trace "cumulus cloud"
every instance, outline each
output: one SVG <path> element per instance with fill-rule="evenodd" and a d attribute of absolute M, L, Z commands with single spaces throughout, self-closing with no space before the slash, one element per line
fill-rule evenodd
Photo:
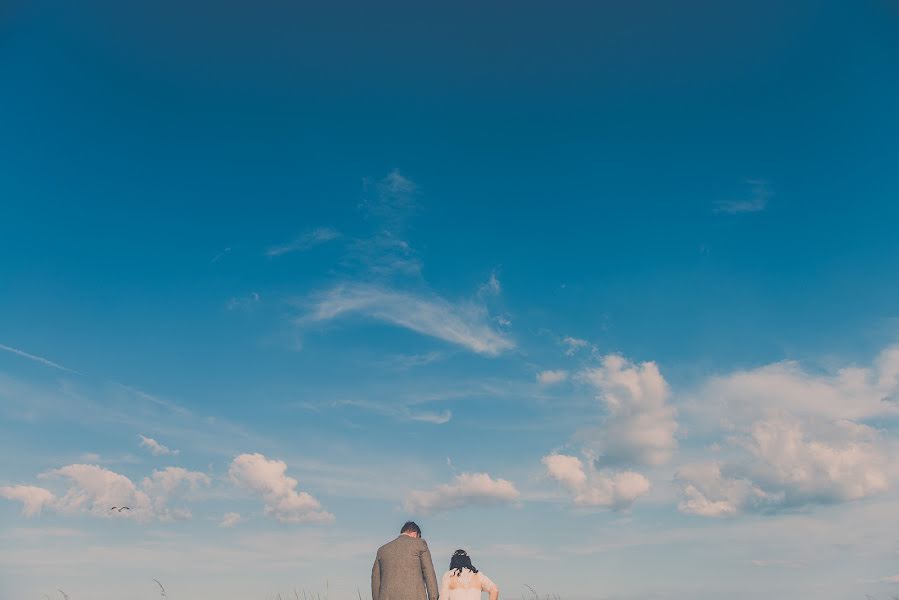
<path fill-rule="evenodd" d="M 61 514 L 86 513 L 102 517 L 131 518 L 139 520 L 166 520 L 189 517 L 189 513 L 184 509 L 169 510 L 166 503 L 183 481 L 191 487 L 210 484 L 209 478 L 204 474 L 174 467 L 161 471 L 155 471 L 151 477 L 144 479 L 143 489 L 139 489 L 128 477 L 96 465 L 84 464 L 73 464 L 38 475 L 51 484 L 55 480 L 65 480 L 69 486 L 61 496 L 46 488 L 26 485 L 0 488 L 0 497 L 23 502 L 23 516 L 38 516 L 45 508 Z M 110 507 L 129 506 L 129 511 L 110 513 Z"/>
<path fill-rule="evenodd" d="M 319 522 L 331 522 L 335 517 L 330 513 L 323 511 L 320 502 L 306 492 L 297 491 L 298 481 L 286 475 L 287 464 L 279 460 L 269 460 L 263 454 L 241 454 L 232 461 L 229 470 L 229 477 L 233 483 L 261 496 L 264 502 L 265 514 L 285 523 Z"/>
<path fill-rule="evenodd" d="M 156 440 L 139 434 L 138 436 L 141 440 L 139 445 L 148 449 L 154 456 L 169 455 L 178 455 L 181 450 L 172 450 L 156 441 Z"/>
<path fill-rule="evenodd" d="M 676 472 L 675 479 L 681 490 L 681 499 L 677 507 L 683 513 L 709 517 L 722 517 L 733 516 L 750 509 L 762 509 L 782 501 L 782 496 L 772 496 L 746 479 L 723 476 L 721 470 L 721 464 L 717 462 L 703 462 L 683 466 Z"/>
<path fill-rule="evenodd" d="M 475 303 L 453 304 L 438 296 L 423 296 L 366 284 L 343 284 L 316 296 L 311 311 L 297 321 L 300 325 L 332 320 L 337 318 L 358 315 L 385 322 L 458 345 L 477 353 L 492 356 L 513 348 L 514 344 L 507 336 L 492 327 L 485 306 Z"/>
<path fill-rule="evenodd" d="M 190 471 L 180 467 L 168 467 L 163 470 L 155 470 L 150 477 L 145 477 L 142 482 L 142 487 L 153 500 L 154 509 L 158 515 L 167 516 L 166 502 L 179 488 L 193 491 L 203 486 L 211 485 L 211 479 L 205 474 L 200 472 Z"/>
<path fill-rule="evenodd" d="M 669 395 L 668 385 L 654 362 L 633 363 L 618 355 L 613 354 L 602 357 L 601 366 L 583 371 L 582 377 L 600 391 L 598 398 L 605 404 L 607 414 L 600 429 L 591 440 L 597 447 L 601 460 L 605 463 L 625 462 L 656 466 L 664 464 L 669 460 L 677 446 L 675 436 L 678 426 L 675 418 L 676 412 L 667 402 Z"/>
<path fill-rule="evenodd" d="M 631 471 L 616 472 L 606 471 L 601 472 L 596 470 L 591 459 L 588 459 L 586 467 L 583 461 L 577 457 L 560 454 L 552 454 L 542 458 L 547 474 L 567 489 L 572 496 L 574 504 L 579 506 L 602 507 L 617 509 L 626 509 L 638 498 L 650 490 L 650 482 L 641 474 Z"/>
<path fill-rule="evenodd" d="M 873 428 L 847 421 L 820 424 L 813 432 L 809 424 L 794 418 L 780 417 L 754 422 L 747 435 L 734 439 L 752 456 L 742 469 L 759 486 L 783 495 L 784 504 L 792 506 L 816 502 L 826 503 L 856 500 L 884 491 L 889 485 L 883 468 L 886 458 L 877 447 L 878 433 Z"/>
<path fill-rule="evenodd" d="M 430 491 L 413 490 L 407 496 L 404 506 L 410 513 L 427 515 L 472 506 L 488 506 L 513 503 L 521 494 L 511 482 L 503 479 L 494 479 L 486 473 L 462 473 L 457 475 L 451 483 L 440 485 Z"/>
<path fill-rule="evenodd" d="M 544 385 L 550 385 L 566 381 L 569 375 L 567 371 L 563 370 L 544 370 L 537 374 L 537 382 Z"/>
<path fill-rule="evenodd" d="M 710 419 L 713 424 L 750 421 L 773 411 L 786 411 L 797 416 L 856 421 L 874 417 L 899 415 L 899 403 L 895 399 L 899 390 L 899 345 L 883 350 L 869 367 L 848 366 L 824 373 L 809 373 L 796 361 L 785 361 L 710 378 L 702 387 L 694 404 L 698 416 Z"/>
<path fill-rule="evenodd" d="M 881 352 L 870 367 L 849 366 L 827 373 L 809 374 L 796 362 L 784 362 L 713 378 L 701 387 L 691 409 L 699 425 L 721 433 L 721 447 L 730 460 L 712 465 L 688 465 L 680 469 L 676 478 L 681 490 L 680 510 L 705 516 L 725 516 L 754 511 L 770 511 L 819 503 L 840 503 L 862 499 L 884 491 L 890 486 L 888 476 L 892 452 L 877 430 L 860 421 L 866 419 L 899 414 L 899 410 L 890 399 L 899 387 L 899 349 L 892 347 Z"/>
<path fill-rule="evenodd" d="M 802 424 L 794 419 L 781 418 L 754 422 L 748 433 L 732 441 L 746 450 L 747 456 L 729 463 L 702 463 L 686 465 L 678 470 L 675 479 L 681 489 L 679 508 L 682 512 L 712 517 L 732 516 L 746 512 L 764 512 L 816 503 L 838 503 L 861 499 L 886 490 L 889 484 L 883 466 L 886 458 L 876 448 L 877 433 L 868 427 L 847 422 L 833 424 L 831 429 L 810 436 Z"/>
<path fill-rule="evenodd" d="M 307 232 L 287 243 L 271 247 L 266 250 L 266 256 L 271 257 L 276 257 L 293 252 L 305 250 L 324 243 L 340 238 L 341 234 L 337 230 L 326 227 L 322 227 Z"/>
<path fill-rule="evenodd" d="M 242 518 L 240 514 L 235 512 L 227 512 L 223 517 L 220 523 L 219 522 L 219 527 L 226 528 L 230 528 L 241 522 Z"/>
<path fill-rule="evenodd" d="M 129 478 L 123 475 L 95 465 L 85 464 L 73 464 L 45 473 L 42 478 L 60 477 L 69 480 L 70 486 L 66 492 L 58 501 L 55 506 L 59 512 L 86 512 L 99 516 L 108 515 L 111 506 L 130 506 L 127 516 L 139 519 L 150 519 L 156 516 L 149 496 L 137 488 Z"/>
<path fill-rule="evenodd" d="M 21 502 L 23 504 L 22 511 L 22 515 L 28 517 L 39 516 L 44 507 L 51 507 L 56 503 L 57 499 L 55 495 L 50 491 L 40 487 L 27 485 L 16 485 L 14 486 L 6 486 L 0 487 L 0 496 L 9 500 Z"/>

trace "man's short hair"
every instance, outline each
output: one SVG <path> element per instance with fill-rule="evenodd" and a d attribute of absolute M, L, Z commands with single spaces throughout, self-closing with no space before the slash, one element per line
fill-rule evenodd
<path fill-rule="evenodd" d="M 422 535 L 420 527 L 416 523 L 412 521 L 408 521 L 401 527 L 401 534 L 410 532 L 415 533 L 420 537 Z"/>

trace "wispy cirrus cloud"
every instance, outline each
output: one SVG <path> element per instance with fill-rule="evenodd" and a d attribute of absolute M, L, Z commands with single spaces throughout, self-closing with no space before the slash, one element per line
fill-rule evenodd
<path fill-rule="evenodd" d="M 255 292 L 251 292 L 249 295 L 241 297 L 233 297 L 226 303 L 226 309 L 230 311 L 240 310 L 247 311 L 251 311 L 261 302 L 261 297 L 259 293 Z"/>
<path fill-rule="evenodd" d="M 434 294 L 422 295 L 392 289 L 372 284 L 350 283 L 340 285 L 314 296 L 311 309 L 304 315 L 296 320 L 297 324 L 307 326 L 313 323 L 329 321 L 354 315 L 384 322 L 464 347 L 480 355 L 495 356 L 516 346 L 508 336 L 492 327 L 486 308 L 481 304 L 472 302 L 452 303 Z"/>
<path fill-rule="evenodd" d="M 445 410 L 440 412 L 422 412 L 416 413 L 410 412 L 408 418 L 413 421 L 435 424 L 444 424 L 449 422 L 452 418 L 452 412 L 449 410 Z"/>
<path fill-rule="evenodd" d="M 407 219 L 417 213 L 420 208 L 417 201 L 419 187 L 414 181 L 403 175 L 398 169 L 394 169 L 384 177 L 379 180 L 363 179 L 366 196 L 361 206 L 368 216 L 379 220 L 387 229 L 394 230 L 401 228 Z"/>
<path fill-rule="evenodd" d="M 406 421 L 419 422 L 439 425 L 447 423 L 452 419 L 453 414 L 451 410 L 435 411 L 420 411 L 413 408 L 414 403 L 393 402 L 389 403 L 366 400 L 349 400 L 345 399 L 315 404 L 309 403 L 301 403 L 299 407 L 319 413 L 323 408 L 330 408 L 337 409 L 345 407 L 354 408 L 393 418 L 400 421 Z"/>
<path fill-rule="evenodd" d="M 320 227 L 307 232 L 301 235 L 287 243 L 270 247 L 266 250 L 265 255 L 269 257 L 276 257 L 293 252 L 306 250 L 318 245 L 341 238 L 341 233 L 333 228 L 325 227 Z"/>
<path fill-rule="evenodd" d="M 372 277 L 391 277 L 395 276 L 420 277 L 423 266 L 419 255 L 409 243 L 388 230 L 383 230 L 369 237 L 352 240 L 347 246 L 347 252 L 341 260 L 342 266 L 351 270 L 358 270 Z"/>
<path fill-rule="evenodd" d="M 770 187 L 766 181 L 762 180 L 746 180 L 746 184 L 750 186 L 750 191 L 748 197 L 742 199 L 724 200 L 715 202 L 714 212 L 719 213 L 734 214 L 758 212 L 765 210 L 771 195 Z"/>
<path fill-rule="evenodd" d="M 580 350 L 588 346 L 589 344 L 587 340 L 576 338 L 571 336 L 567 336 L 561 339 L 561 344 L 566 347 L 565 352 L 566 356 L 572 356 Z"/>
<path fill-rule="evenodd" d="M 138 434 L 138 436 L 141 440 L 139 445 L 146 448 L 155 456 L 172 455 L 174 456 L 179 454 L 181 450 L 173 450 L 151 438 Z"/>
<path fill-rule="evenodd" d="M 0 344 L 0 350 L 8 352 L 55 369 L 74 374 L 78 372 L 50 360 L 6 345 Z"/>
<path fill-rule="evenodd" d="M 213 264 L 217 263 L 220 260 L 231 252 L 231 247 L 226 247 L 215 255 L 211 260 L 210 263 Z"/>
<path fill-rule="evenodd" d="M 544 385 L 550 385 L 563 382 L 567 380 L 569 376 L 568 370 L 545 370 L 538 373 L 536 377 L 538 383 Z"/>
<path fill-rule="evenodd" d="M 482 355 L 493 356 L 514 348 L 515 344 L 506 333 L 497 328 L 497 320 L 488 313 L 487 300 L 500 295 L 502 287 L 495 270 L 470 300 L 452 302 L 431 291 L 421 277 L 422 263 L 417 253 L 401 235 L 405 222 L 419 210 L 417 184 L 395 169 L 379 180 L 365 180 L 365 197 L 360 207 L 378 227 L 370 236 L 350 240 L 339 265 L 347 272 L 343 282 L 312 294 L 304 301 L 297 303 L 304 313 L 294 323 L 302 327 L 352 316 L 383 322 L 448 342 Z"/>
<path fill-rule="evenodd" d="M 403 507 L 411 513 L 427 515 L 472 506 L 492 506 L 513 503 L 521 496 L 514 484 L 504 479 L 495 479 L 486 473 L 462 473 L 457 475 L 451 483 L 439 485 L 432 490 L 413 490 L 407 496 Z"/>

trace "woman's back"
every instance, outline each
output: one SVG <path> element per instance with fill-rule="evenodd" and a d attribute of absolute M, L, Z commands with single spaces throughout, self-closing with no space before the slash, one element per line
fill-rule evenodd
<path fill-rule="evenodd" d="M 481 600 L 481 592 L 494 593 L 497 589 L 494 583 L 481 572 L 475 572 L 467 568 L 448 570 L 442 577 L 440 589 L 440 600 Z"/>

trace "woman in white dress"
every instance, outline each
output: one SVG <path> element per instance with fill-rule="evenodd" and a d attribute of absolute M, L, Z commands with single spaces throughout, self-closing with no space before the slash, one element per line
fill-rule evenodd
<path fill-rule="evenodd" d="M 496 585 L 486 576 L 473 566 L 471 560 L 466 551 L 460 549 L 455 552 L 450 563 L 450 569 L 442 577 L 439 595 L 440 600 L 481 600 L 481 592 L 487 592 L 490 600 L 498 600 L 499 591 Z"/>

